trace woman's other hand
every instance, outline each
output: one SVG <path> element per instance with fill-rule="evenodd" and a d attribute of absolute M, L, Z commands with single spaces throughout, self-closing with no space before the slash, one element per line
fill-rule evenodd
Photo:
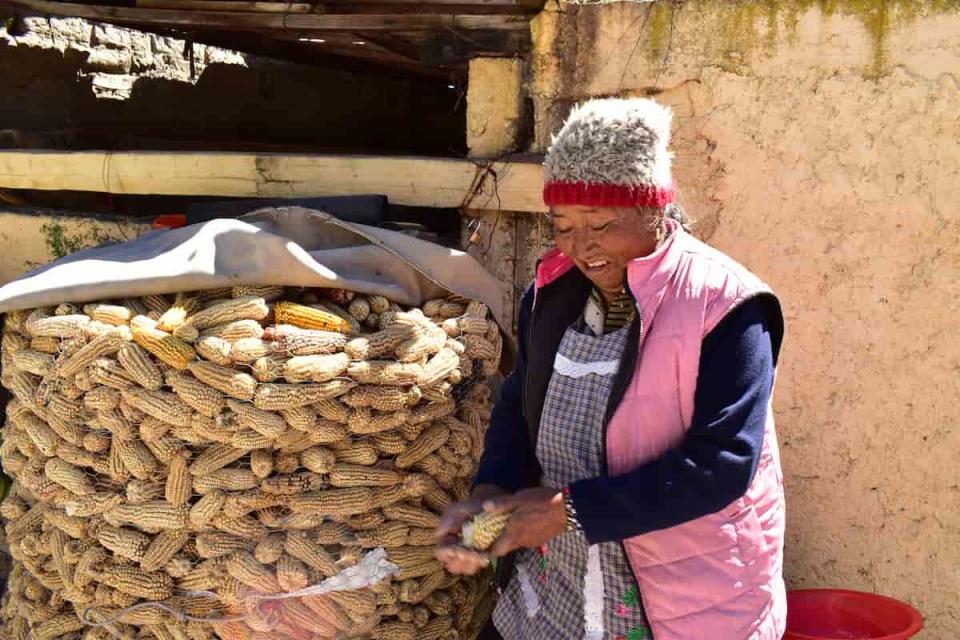
<path fill-rule="evenodd" d="M 510 513 L 510 517 L 504 530 L 495 543 L 490 552 L 492 556 L 500 557 L 520 548 L 532 549 L 544 544 L 566 531 L 567 517 L 562 492 L 556 489 L 540 487 L 521 491 L 513 495 L 506 495 L 486 500 L 483 505 L 484 510 L 493 513 Z"/>
<path fill-rule="evenodd" d="M 437 529 L 438 545 L 435 555 L 450 573 L 461 575 L 472 575 L 489 565 L 489 555 L 465 548 L 461 545 L 460 536 L 463 525 L 475 515 L 482 512 L 485 502 L 505 494 L 502 490 L 491 485 L 481 485 L 476 488 L 469 499 L 451 504 L 444 512 Z"/>

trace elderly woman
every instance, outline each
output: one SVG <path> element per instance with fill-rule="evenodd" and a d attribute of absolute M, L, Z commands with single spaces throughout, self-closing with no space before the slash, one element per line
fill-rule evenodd
<path fill-rule="evenodd" d="M 452 573 L 473 574 L 489 563 L 489 556 L 456 545 L 462 524 L 481 510 L 511 514 L 490 555 L 498 557 L 503 591 L 486 636 L 518 640 L 696 640 L 779 640 L 784 634 L 786 606 L 782 570 L 784 493 L 770 400 L 784 325 L 779 303 L 768 287 L 734 260 L 694 239 L 683 227 L 670 175 L 670 111 L 652 101 L 611 99 L 588 102 L 574 111 L 554 141 L 546 159 L 546 197 L 557 247 L 542 258 L 519 310 L 520 355 L 495 409 L 471 500 L 451 505 L 441 521 L 438 557 Z"/>

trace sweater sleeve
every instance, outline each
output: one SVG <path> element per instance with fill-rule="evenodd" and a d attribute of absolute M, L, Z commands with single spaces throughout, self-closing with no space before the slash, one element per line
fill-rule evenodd
<path fill-rule="evenodd" d="M 524 295 L 521 301 L 518 318 L 518 353 L 514 370 L 502 386 L 500 396 L 493 410 L 490 423 L 485 436 L 485 445 L 473 486 L 484 484 L 495 485 L 511 493 L 536 484 L 537 467 L 522 409 L 522 397 L 527 361 L 525 340 L 530 321 L 533 294 L 531 286 Z"/>
<path fill-rule="evenodd" d="M 763 444 L 766 416 L 774 378 L 774 363 L 770 333 L 762 303 L 753 298 L 730 313 L 703 341 L 692 423 L 683 443 L 658 458 L 626 474 L 588 479 L 571 484 L 570 491 L 579 520 L 590 543 L 620 540 L 656 530 L 665 529 L 718 511 L 745 493 L 756 471 Z"/>

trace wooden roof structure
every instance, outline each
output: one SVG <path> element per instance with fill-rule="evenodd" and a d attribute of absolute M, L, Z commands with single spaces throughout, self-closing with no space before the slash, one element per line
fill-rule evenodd
<path fill-rule="evenodd" d="M 469 58 L 481 56 L 522 56 L 529 46 L 529 21 L 544 5 L 544 0 L 342 0 L 6 0 L 3 4 L 25 13 L 77 17 L 153 31 L 226 48 L 303 63 L 322 65 L 354 71 L 403 71 L 415 74 L 452 77 L 462 76 Z"/>

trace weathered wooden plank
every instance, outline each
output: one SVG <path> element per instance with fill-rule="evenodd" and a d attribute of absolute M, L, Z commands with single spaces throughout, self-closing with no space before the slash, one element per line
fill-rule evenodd
<path fill-rule="evenodd" d="M 268 1 L 270 2 L 223 0 L 136 0 L 137 8 L 155 9 L 196 10 L 236 12 L 289 13 L 308 13 L 313 11 L 313 5 L 306 3 Z"/>
<path fill-rule="evenodd" d="M 404 30 L 471 29 L 527 30 L 528 25 L 527 17 L 513 15 L 412 14 L 365 14 L 261 13 L 134 8 L 130 7 L 82 4 L 44 0 L 9 0 L 9 4 L 46 14 L 70 16 L 123 24 L 160 25 L 231 30 L 332 31 L 381 31 Z"/>
<path fill-rule="evenodd" d="M 276 154 L 189 152 L 112 152 L 96 151 L 74 152 L 10 150 L 0 152 L 0 188 L 91 191 L 128 194 L 290 197 L 377 194 L 386 195 L 394 204 L 430 207 L 542 212 L 542 168 L 538 162 L 508 162 L 478 163 L 467 160 L 417 157 L 339 156 L 304 154 Z"/>

